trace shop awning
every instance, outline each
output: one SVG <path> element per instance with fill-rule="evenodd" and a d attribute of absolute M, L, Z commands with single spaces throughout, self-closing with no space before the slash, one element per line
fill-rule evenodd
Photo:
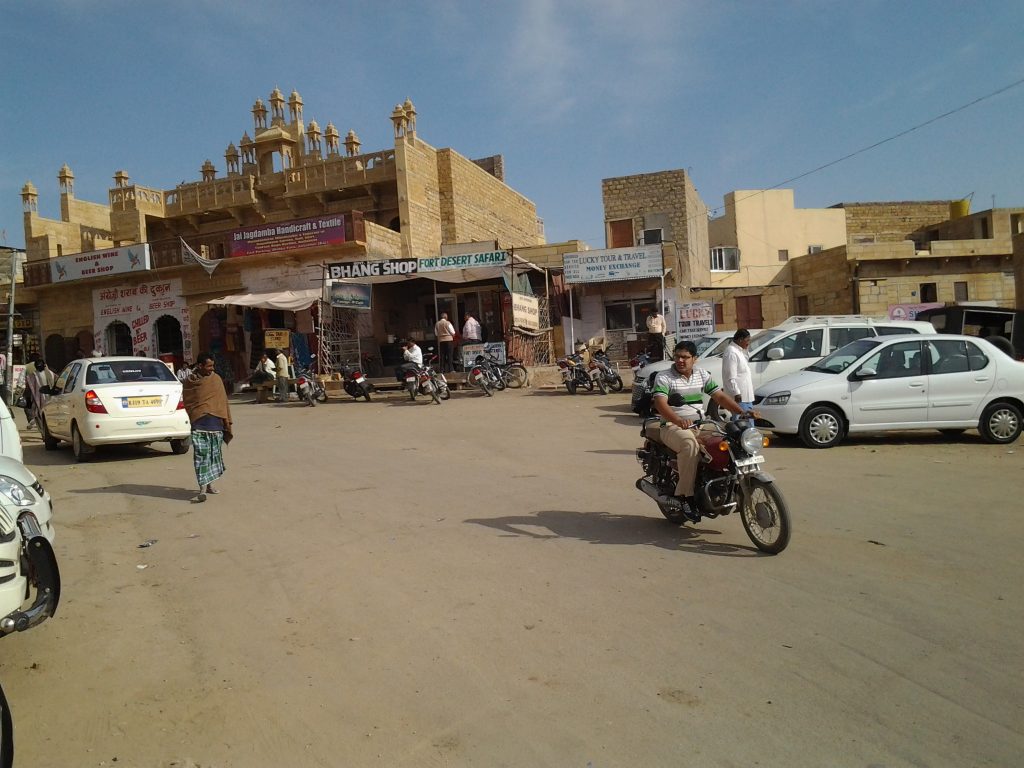
<path fill-rule="evenodd" d="M 212 305 L 231 305 L 256 308 L 298 311 L 306 309 L 321 298 L 322 292 L 320 288 L 302 290 L 228 295 L 217 299 L 206 301 Z"/>

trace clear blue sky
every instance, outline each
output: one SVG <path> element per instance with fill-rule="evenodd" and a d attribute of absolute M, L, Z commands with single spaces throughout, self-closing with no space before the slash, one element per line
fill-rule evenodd
<path fill-rule="evenodd" d="M 66 161 L 76 174 L 76 197 L 104 203 L 116 169 L 125 169 L 135 183 L 165 189 L 196 178 L 206 157 L 224 174 L 224 148 L 252 129 L 251 104 L 277 86 L 287 95 L 297 89 L 305 101 L 305 119 L 357 131 L 367 152 L 392 146 L 389 112 L 408 96 L 418 107 L 418 136 L 436 147 L 451 147 L 469 157 L 504 154 L 507 182 L 536 203 L 550 241 L 578 238 L 603 248 L 601 178 L 686 167 L 708 207 L 717 208 L 728 190 L 770 187 L 1024 78 L 1024 14 L 1020 0 L 981 2 L 673 2 L 669 0 L 533 0 L 486 3 L 451 0 L 389 3 L 313 2 L 56 0 L 42 3 L 0 0 L 0 46 L 4 52 L 0 88 L 0 224 L 10 245 L 24 245 L 19 188 L 30 178 L 39 189 L 41 215 L 60 217 L 56 173 Z M 904 137 L 793 183 L 798 207 L 822 207 L 843 201 L 943 199 L 973 195 L 973 210 L 1024 205 L 1024 84 Z"/>

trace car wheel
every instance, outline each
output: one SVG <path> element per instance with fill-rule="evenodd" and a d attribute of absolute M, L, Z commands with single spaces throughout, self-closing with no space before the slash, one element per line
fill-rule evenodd
<path fill-rule="evenodd" d="M 96 451 L 95 447 L 89 445 L 84 441 L 76 423 L 72 427 L 72 448 L 75 459 L 79 462 L 85 462 L 91 460 Z"/>
<path fill-rule="evenodd" d="M 41 416 L 39 420 L 39 426 L 44 445 L 45 450 L 50 451 L 56 450 L 59 444 L 59 440 L 51 435 L 46 424 L 45 419 Z"/>
<path fill-rule="evenodd" d="M 1022 429 L 1022 413 L 1020 407 L 1008 402 L 997 402 L 988 406 L 983 413 L 979 425 L 979 430 L 983 438 L 990 443 L 1003 444 L 1013 443 L 1020 436 Z"/>
<path fill-rule="evenodd" d="M 191 437 L 187 437 L 182 439 L 172 439 L 170 442 L 171 449 L 173 453 L 179 455 L 187 453 L 191 447 Z"/>
<path fill-rule="evenodd" d="M 800 437 L 806 446 L 812 448 L 826 448 L 833 447 L 841 441 L 844 435 L 845 427 L 843 418 L 835 408 L 828 406 L 818 406 L 808 410 L 802 418 L 800 428 Z"/>

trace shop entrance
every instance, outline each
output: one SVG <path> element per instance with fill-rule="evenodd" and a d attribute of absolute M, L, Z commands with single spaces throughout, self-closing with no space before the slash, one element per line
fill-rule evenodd
<path fill-rule="evenodd" d="M 114 321 L 108 325 L 105 331 L 105 353 L 109 355 L 120 355 L 129 356 L 133 355 L 132 338 L 131 330 L 125 323 L 118 321 Z"/>
<path fill-rule="evenodd" d="M 156 348 L 157 356 L 170 355 L 180 365 L 183 361 L 183 339 L 181 325 L 179 320 L 169 315 L 163 315 L 157 319 L 155 326 Z"/>

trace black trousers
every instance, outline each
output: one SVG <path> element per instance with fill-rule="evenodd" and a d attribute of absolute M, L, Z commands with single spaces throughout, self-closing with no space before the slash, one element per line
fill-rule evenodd
<path fill-rule="evenodd" d="M 447 373 L 452 372 L 453 368 L 452 362 L 454 345 L 454 341 L 438 341 L 441 366 L 442 373 Z"/>
<path fill-rule="evenodd" d="M 653 360 L 661 360 L 666 359 L 665 338 L 663 334 L 659 333 L 648 333 L 648 348 Z"/>

